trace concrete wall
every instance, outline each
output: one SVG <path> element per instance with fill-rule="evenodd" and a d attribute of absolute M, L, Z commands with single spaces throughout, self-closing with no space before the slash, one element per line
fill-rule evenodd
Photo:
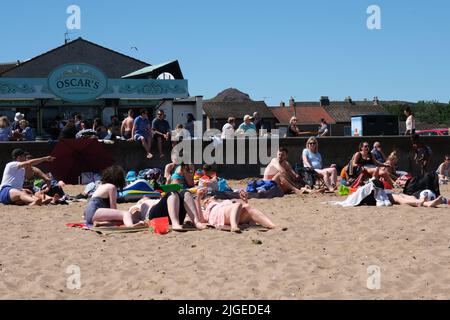
<path fill-rule="evenodd" d="M 325 165 L 336 164 L 340 167 L 344 166 L 352 155 L 358 150 L 358 146 L 361 141 L 365 140 L 372 144 L 376 141 L 381 141 L 386 154 L 396 150 L 400 159 L 400 168 L 404 170 L 410 170 L 411 164 L 410 141 L 408 137 L 373 137 L 369 138 L 329 137 L 319 139 L 319 149 L 324 161 Z M 146 160 L 143 148 L 139 143 L 119 141 L 112 145 L 104 145 L 112 153 L 116 163 L 123 166 L 125 170 L 139 170 L 144 168 L 157 167 L 163 168 L 170 158 L 169 144 L 165 148 L 166 155 L 165 160 L 161 161 L 156 153 L 156 145 L 152 146 L 156 157 L 152 160 Z M 31 142 L 29 143 L 0 143 L 0 169 L 3 173 L 4 166 L 10 161 L 11 151 L 16 148 L 22 148 L 30 152 L 36 157 L 44 156 L 50 154 L 54 145 L 44 142 Z M 258 160 L 258 164 L 232 165 L 216 165 L 220 175 L 226 178 L 236 178 L 259 177 L 264 166 Z M 423 142 L 433 150 L 433 155 L 431 167 L 434 171 L 443 160 L 444 155 L 450 153 L 450 136 L 443 137 L 423 137 Z M 300 156 L 306 144 L 307 138 L 285 138 L 280 140 L 280 146 L 286 147 L 289 151 L 289 161 L 293 164 L 300 162 Z M 244 154 L 237 149 L 237 143 L 234 147 L 234 159 Z M 247 139 L 245 155 L 248 163 L 249 156 Z M 203 142 L 203 149 L 210 144 Z M 227 144 L 232 142 L 228 140 L 224 146 L 225 150 Z"/>

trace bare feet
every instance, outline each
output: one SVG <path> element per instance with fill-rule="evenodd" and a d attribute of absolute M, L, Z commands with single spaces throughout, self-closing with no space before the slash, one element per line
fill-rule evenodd
<path fill-rule="evenodd" d="M 143 221 L 141 221 L 137 223 L 132 226 L 133 228 L 140 227 L 146 227 L 148 226 L 147 222 Z"/>
<path fill-rule="evenodd" d="M 196 223 L 195 226 L 198 230 L 203 230 L 207 229 L 207 225 L 202 223 Z"/>
<path fill-rule="evenodd" d="M 241 190 L 240 193 L 240 198 L 244 203 L 248 204 L 248 194 L 245 190 Z"/>
<path fill-rule="evenodd" d="M 28 205 L 30 206 L 42 206 L 42 199 L 38 198 L 40 199 L 37 199 L 33 202 Z"/>
<path fill-rule="evenodd" d="M 238 234 L 242 233 L 241 229 L 238 227 L 232 227 L 231 230 L 232 233 L 238 233 Z"/>
<path fill-rule="evenodd" d="M 441 196 L 435 199 L 435 200 L 430 202 L 426 202 L 424 205 L 426 207 L 430 207 L 435 208 L 441 204 L 442 204 L 442 202 L 443 196 Z"/>

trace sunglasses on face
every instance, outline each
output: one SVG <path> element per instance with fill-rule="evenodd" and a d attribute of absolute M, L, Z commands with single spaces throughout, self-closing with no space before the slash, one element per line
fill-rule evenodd
<path fill-rule="evenodd" d="M 317 145 L 317 143 L 313 142 L 311 143 L 308 144 L 310 145 Z"/>

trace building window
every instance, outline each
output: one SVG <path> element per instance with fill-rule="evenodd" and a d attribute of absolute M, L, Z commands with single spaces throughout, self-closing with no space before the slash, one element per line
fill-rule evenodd
<path fill-rule="evenodd" d="M 175 80 L 175 78 L 171 73 L 165 72 L 161 74 L 156 78 L 159 80 Z"/>

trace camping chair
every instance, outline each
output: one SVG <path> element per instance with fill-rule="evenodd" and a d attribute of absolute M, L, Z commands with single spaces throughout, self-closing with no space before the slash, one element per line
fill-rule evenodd
<path fill-rule="evenodd" d="M 295 168 L 295 172 L 301 176 L 301 179 L 305 185 L 309 185 L 311 188 L 316 189 L 321 189 L 326 188 L 326 185 L 323 176 L 319 174 L 314 170 L 310 168 L 306 168 L 301 164 L 296 163 Z"/>

